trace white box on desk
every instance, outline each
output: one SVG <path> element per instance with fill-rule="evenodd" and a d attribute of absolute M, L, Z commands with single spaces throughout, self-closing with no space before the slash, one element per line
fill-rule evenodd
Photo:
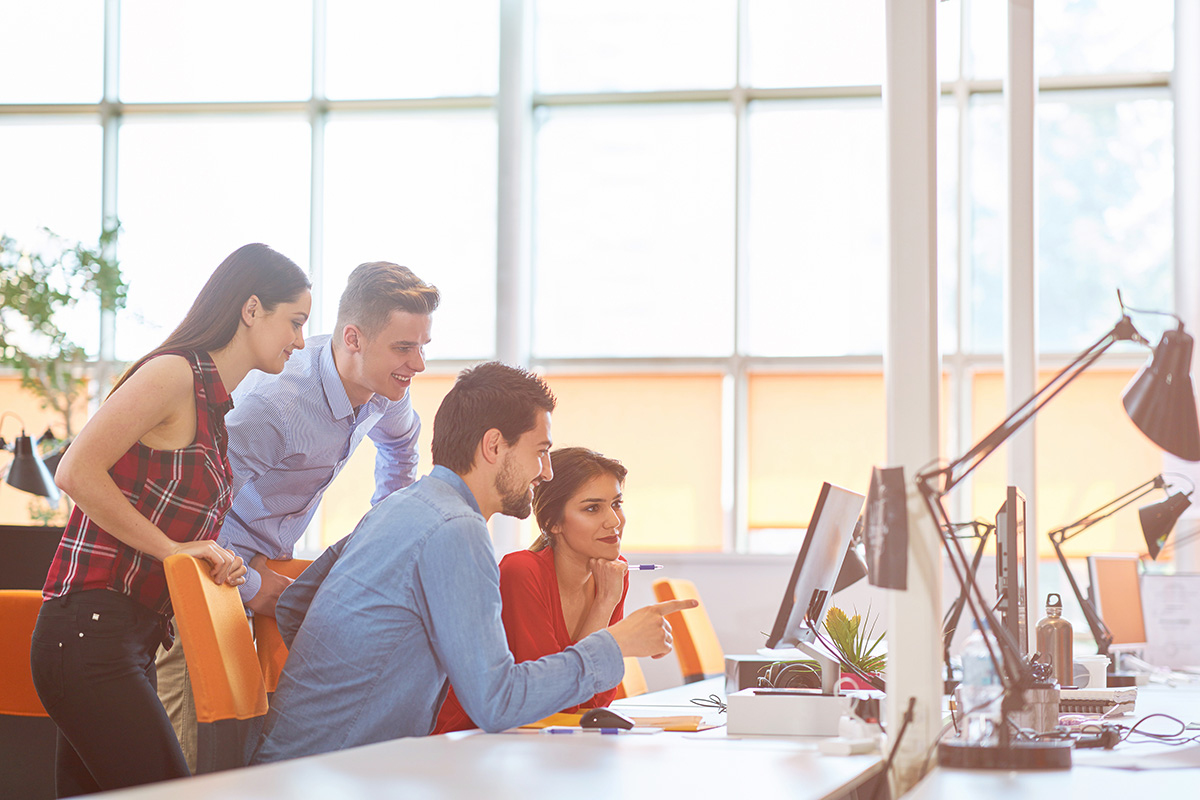
<path fill-rule="evenodd" d="M 827 695 L 799 690 L 759 689 L 749 688 L 728 695 L 726 712 L 727 734 L 735 735 L 837 736 L 839 719 L 851 705 L 852 698 L 845 695 Z"/>

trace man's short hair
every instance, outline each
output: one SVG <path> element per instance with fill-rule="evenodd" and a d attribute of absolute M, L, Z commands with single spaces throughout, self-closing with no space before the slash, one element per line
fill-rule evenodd
<path fill-rule="evenodd" d="M 557 400 L 543 379 L 521 368 L 498 362 L 486 362 L 462 371 L 441 404 L 435 416 L 432 443 L 433 464 L 444 466 L 461 475 L 468 473 L 472 468 L 476 448 L 485 433 L 494 428 L 499 430 L 508 445 L 512 445 L 525 433 L 535 428 L 538 411 L 553 412 Z"/>
<path fill-rule="evenodd" d="M 371 338 L 386 326 L 393 311 L 398 310 L 419 315 L 431 315 L 439 305 L 440 295 L 437 288 L 421 280 L 409 268 L 390 262 L 379 261 L 360 264 L 352 271 L 339 302 L 336 329 L 339 335 L 349 323 L 356 325 L 365 337 Z"/>

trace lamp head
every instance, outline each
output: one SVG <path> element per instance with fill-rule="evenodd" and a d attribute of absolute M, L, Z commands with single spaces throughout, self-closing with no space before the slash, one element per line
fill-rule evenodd
<path fill-rule="evenodd" d="M 1200 461 L 1200 426 L 1190 373 L 1193 340 L 1180 323 L 1176 330 L 1166 331 L 1155 350 L 1150 362 L 1139 371 L 1124 392 L 1123 403 L 1129 417 L 1142 432 L 1162 449 L 1188 461 Z"/>
<path fill-rule="evenodd" d="M 1190 505 L 1190 499 L 1182 492 L 1178 492 L 1163 501 L 1139 508 L 1139 516 L 1143 533 L 1151 559 L 1156 559 L 1178 519 Z"/>
<path fill-rule="evenodd" d="M 23 431 L 21 436 L 17 437 L 13 445 L 14 457 L 9 467 L 6 483 L 27 492 L 48 498 L 51 503 L 59 503 L 60 494 L 49 471 L 41 460 L 33 446 L 32 438 Z"/>

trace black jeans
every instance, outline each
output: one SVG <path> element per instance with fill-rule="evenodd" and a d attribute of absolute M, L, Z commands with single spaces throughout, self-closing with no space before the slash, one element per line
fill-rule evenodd
<path fill-rule="evenodd" d="M 170 722 L 156 694 L 155 653 L 161 638 L 161 617 L 123 594 L 106 590 L 88 590 L 47 601 L 42 606 L 32 640 L 31 663 L 34 683 L 44 706 L 59 729 L 56 757 L 56 792 L 59 798 L 102 791 L 190 775 Z"/>

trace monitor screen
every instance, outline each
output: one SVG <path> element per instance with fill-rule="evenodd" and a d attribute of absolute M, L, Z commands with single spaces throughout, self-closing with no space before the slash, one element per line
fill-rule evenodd
<path fill-rule="evenodd" d="M 1139 557 L 1132 555 L 1091 555 L 1087 557 L 1093 604 L 1113 637 L 1111 650 L 1124 646 L 1132 649 L 1145 647 L 1146 637 L 1139 577 Z"/>
<path fill-rule="evenodd" d="M 1027 584 L 1026 541 L 1026 502 L 1023 494 L 1016 486 L 1007 486 L 1005 503 L 996 515 L 997 567 L 997 592 L 1000 623 L 1012 636 L 1022 655 L 1028 654 L 1028 633 L 1026 588 Z"/>
<path fill-rule="evenodd" d="M 864 501 L 864 496 L 826 482 L 822 487 L 771 633 L 766 644 L 767 648 L 789 647 L 814 641 L 815 636 L 806 619 L 822 620 L 848 548 Z"/>

